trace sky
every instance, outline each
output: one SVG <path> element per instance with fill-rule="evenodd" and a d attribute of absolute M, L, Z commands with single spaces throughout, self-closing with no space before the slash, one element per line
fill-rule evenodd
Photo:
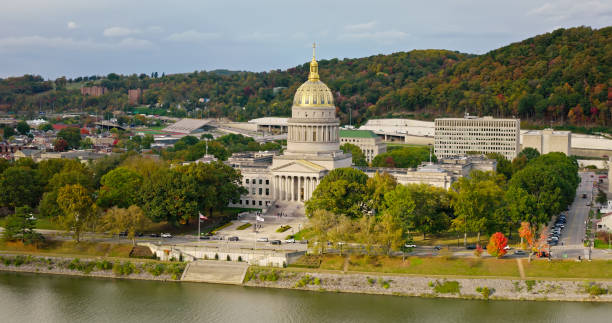
<path fill-rule="evenodd" d="M 310 60 L 312 43 L 317 42 L 317 59 L 352 58 L 417 49 L 445 49 L 481 54 L 508 44 L 557 29 L 584 25 L 599 29 L 612 24 L 612 0 L 558 0 L 554 1 L 524 0 L 501 1 L 495 0 L 432 0 L 426 1 L 346 0 L 241 0 L 143 0 L 1 0 L 0 5 L 0 77 L 34 74 L 50 79 L 93 75 L 147 73 L 167 74 L 219 69 L 258 71 L 284 69 L 302 64 Z"/>

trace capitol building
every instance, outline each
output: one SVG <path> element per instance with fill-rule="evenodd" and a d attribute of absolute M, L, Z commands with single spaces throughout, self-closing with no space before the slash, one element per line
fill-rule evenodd
<path fill-rule="evenodd" d="M 262 153 L 245 156 L 236 155 L 228 160 L 229 164 L 239 169 L 243 176 L 243 184 L 250 192 L 237 204 L 231 204 L 235 206 L 265 208 L 277 201 L 298 202 L 307 201 L 322 178 L 330 171 L 336 168 L 351 167 L 353 156 L 340 150 L 339 121 L 336 117 L 333 95 L 330 89 L 320 80 L 313 45 L 313 53 L 308 80 L 298 88 L 294 97 L 291 117 L 288 122 L 287 148 L 282 155 L 269 155 Z"/>

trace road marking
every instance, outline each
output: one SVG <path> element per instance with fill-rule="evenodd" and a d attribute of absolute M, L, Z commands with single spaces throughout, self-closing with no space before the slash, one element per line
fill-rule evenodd
<path fill-rule="evenodd" d="M 522 259 L 518 258 L 516 259 L 520 275 L 521 279 L 525 279 L 525 274 L 522 262 Z"/>

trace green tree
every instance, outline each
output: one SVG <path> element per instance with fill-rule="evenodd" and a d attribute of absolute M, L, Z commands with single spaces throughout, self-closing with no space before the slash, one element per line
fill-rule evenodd
<path fill-rule="evenodd" d="M 22 207 L 17 207 L 15 214 L 6 217 L 3 234 L 3 239 L 7 241 L 11 241 L 19 239 L 25 244 L 29 244 L 37 242 L 42 238 L 41 235 L 34 230 L 36 225 L 36 220 L 32 219 L 32 211 L 30 207 L 26 206 Z"/>
<path fill-rule="evenodd" d="M 381 173 L 377 172 L 373 177 L 369 178 L 366 183 L 367 195 L 367 210 L 373 214 L 373 215 L 377 215 L 379 213 L 379 209 L 383 206 L 384 197 L 386 193 L 393 190 L 397 185 L 397 180 L 390 174 L 385 172 Z"/>
<path fill-rule="evenodd" d="M 366 174 L 361 171 L 351 168 L 339 168 L 331 171 L 328 175 L 323 178 L 314 191 L 311 198 L 306 203 L 306 214 L 310 216 L 317 210 L 326 210 L 336 214 L 341 214 L 349 216 L 353 218 L 361 217 L 366 206 L 365 199 L 367 191 L 366 184 L 368 178 Z"/>
<path fill-rule="evenodd" d="M 3 136 L 5 140 L 7 140 L 11 137 L 15 135 L 15 131 L 13 127 L 11 126 L 5 125 L 3 129 Z"/>
<path fill-rule="evenodd" d="M 81 138 L 80 129 L 75 127 L 69 127 L 60 130 L 57 135 L 58 140 L 61 139 L 65 140 L 67 144 L 69 149 L 75 149 L 79 147 L 81 140 Z"/>
<path fill-rule="evenodd" d="M 38 202 L 42 193 L 42 186 L 37 171 L 28 167 L 16 166 L 6 168 L 0 176 L 0 205 L 7 206 L 13 209 L 20 206 L 35 206 Z"/>
<path fill-rule="evenodd" d="M 18 132 L 22 135 L 25 135 L 29 133 L 30 131 L 30 126 L 24 121 L 20 121 L 19 123 L 18 121 L 16 128 Z"/>
<path fill-rule="evenodd" d="M 504 175 L 506 179 L 510 179 L 512 176 L 513 170 L 511 162 L 506 159 L 502 154 L 498 153 L 490 153 L 485 155 L 488 159 L 492 159 L 496 160 L 497 164 L 496 169 L 497 173 L 502 174 Z"/>
<path fill-rule="evenodd" d="M 105 209 L 114 206 L 121 208 L 126 208 L 137 203 L 139 190 L 143 182 L 142 176 L 136 172 L 124 167 L 118 167 L 104 175 L 101 180 L 101 187 L 98 194 L 97 205 Z"/>
<path fill-rule="evenodd" d="M 607 201 L 607 196 L 605 192 L 600 189 L 602 188 L 598 188 L 598 193 L 596 198 L 596 202 L 602 205 L 604 205 Z"/>
<path fill-rule="evenodd" d="M 450 192 L 451 194 L 451 204 L 454 210 L 456 217 L 452 222 L 452 227 L 458 232 L 464 231 L 464 245 L 467 245 L 467 232 L 478 232 L 478 242 L 480 242 L 480 233 L 486 229 L 488 220 L 494 218 L 494 214 L 500 205 L 503 195 L 503 191 L 500 184 L 500 180 L 495 173 L 490 172 L 472 171 L 469 177 L 462 177 L 452 185 Z"/>
<path fill-rule="evenodd" d="M 52 125 L 48 123 L 44 123 L 39 126 L 39 130 L 47 132 L 45 131 L 48 131 L 53 130 L 53 126 Z"/>
<path fill-rule="evenodd" d="M 143 211 L 138 206 L 132 205 L 128 209 L 123 208 L 113 207 L 109 209 L 101 219 L 101 225 L 97 228 L 103 232 L 109 232 L 114 234 L 118 234 L 121 232 L 127 232 L 127 237 L 132 240 L 134 246 L 135 244 L 135 237 L 137 232 L 141 232 L 147 229 L 152 223 L 150 219 L 144 215 Z"/>
<path fill-rule="evenodd" d="M 520 151 L 518 155 L 519 156 L 525 156 L 527 159 L 527 161 L 530 161 L 540 156 L 540 154 L 538 150 L 534 148 L 530 147 L 527 147 Z"/>
<path fill-rule="evenodd" d="M 340 148 L 343 152 L 347 153 L 347 152 L 352 154 L 352 161 L 355 166 L 368 166 L 365 156 L 362 150 L 357 146 L 353 144 L 349 143 L 346 143 L 342 145 L 341 144 Z"/>
<path fill-rule="evenodd" d="M 72 231 L 73 236 L 77 243 L 80 242 L 81 235 L 84 229 L 90 224 L 95 221 L 95 217 L 97 213 L 96 207 L 91 197 L 90 193 L 86 188 L 79 184 L 67 185 L 59 189 L 57 199 L 58 204 L 63 213 L 58 220 L 68 232 Z"/>
<path fill-rule="evenodd" d="M 429 147 L 406 147 L 400 148 L 393 149 L 385 153 L 380 154 L 375 157 L 372 162 L 372 166 L 377 167 L 386 167 L 409 168 L 415 168 L 423 162 L 429 161 L 430 151 Z M 436 162 L 437 160 L 436 156 L 432 154 L 432 162 Z"/>

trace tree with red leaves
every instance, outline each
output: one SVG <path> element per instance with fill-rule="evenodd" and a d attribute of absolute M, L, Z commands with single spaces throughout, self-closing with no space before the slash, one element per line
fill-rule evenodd
<path fill-rule="evenodd" d="M 65 151 L 68 147 L 68 142 L 65 140 L 61 138 L 59 138 L 55 140 L 54 145 L 54 150 L 57 152 L 61 152 Z"/>
<path fill-rule="evenodd" d="M 487 250 L 490 255 L 495 257 L 500 258 L 505 255 L 507 251 L 505 248 L 507 245 L 508 240 L 503 233 L 499 232 L 495 232 L 491 237 L 488 245 Z"/>

